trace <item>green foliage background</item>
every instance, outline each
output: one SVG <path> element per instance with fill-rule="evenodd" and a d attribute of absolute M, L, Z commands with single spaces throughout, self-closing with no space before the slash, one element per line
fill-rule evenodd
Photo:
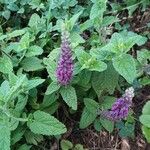
<path fill-rule="evenodd" d="M 140 48 L 149 40 L 149 33 L 139 34 L 131 31 L 128 23 L 121 25 L 121 18 L 117 15 L 125 10 L 130 18 L 137 9 L 145 11 L 150 4 L 149 0 L 139 0 L 119 2 L 103 0 L 33 0 L 0 0 L 0 49 L 1 53 L 0 60 L 0 133 L 0 149 L 7 150 L 27 150 L 34 149 L 34 145 L 36 145 L 45 139 L 45 134 L 50 139 L 54 136 L 59 140 L 62 134 L 67 131 L 67 125 L 61 116 L 65 107 L 68 115 L 77 114 L 78 128 L 84 129 L 93 123 L 95 130 L 99 131 L 103 128 L 110 132 L 114 131 L 115 123 L 99 117 L 98 110 L 110 109 L 114 101 L 116 96 L 114 92 L 118 90 L 121 96 L 124 89 L 133 85 L 136 89 L 150 84 L 149 69 L 145 70 L 145 66 L 148 66 L 148 62 L 150 58 L 150 50 Z M 63 87 L 58 84 L 55 74 L 60 50 L 61 36 L 61 27 L 64 22 L 70 34 L 70 38 L 75 66 L 73 79 L 70 85 Z M 135 121 L 130 114 L 126 121 L 116 125 L 120 131 L 119 135 L 134 137 L 134 127 Z M 150 118 L 148 113 L 145 114 L 147 107 L 150 108 L 148 102 L 143 111 L 143 115 L 139 118 L 143 125 L 142 130 L 149 142 L 150 140 L 150 128 L 147 122 Z M 64 143 L 73 149 L 73 145 L 68 141 L 64 141 L 60 144 Z M 83 150 L 83 145 L 76 145 L 74 148 Z M 138 55 L 135 57 L 131 50 L 135 49 Z M 123 128 L 127 129 L 125 132 Z"/>

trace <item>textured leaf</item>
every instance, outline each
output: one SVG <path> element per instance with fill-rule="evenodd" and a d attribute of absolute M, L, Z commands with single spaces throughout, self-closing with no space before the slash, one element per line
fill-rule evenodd
<path fill-rule="evenodd" d="M 71 86 L 64 86 L 66 87 L 62 87 L 60 90 L 61 95 L 63 99 L 67 104 L 69 106 L 74 110 L 77 110 L 77 97 L 75 89 Z"/>
<path fill-rule="evenodd" d="M 0 120 L 0 136 L 1 134 L 0 139 L 0 149 L 3 150 L 10 150 L 10 132 L 9 125 L 7 121 L 8 120 Z"/>
<path fill-rule="evenodd" d="M 30 41 L 29 37 L 29 33 L 27 31 L 27 33 L 23 35 L 19 43 L 21 50 L 27 49 L 29 46 Z"/>
<path fill-rule="evenodd" d="M 107 96 L 106 95 L 103 99 L 103 101 L 100 106 L 101 106 L 102 111 L 103 110 L 110 109 L 115 101 L 117 99 L 115 97 Z"/>
<path fill-rule="evenodd" d="M 96 1 L 93 5 L 90 12 L 90 19 L 95 19 L 97 17 L 101 18 L 103 15 L 103 14 L 106 9 L 106 4 L 107 0 L 98 0 L 100 1 Z"/>
<path fill-rule="evenodd" d="M 81 129 L 83 129 L 87 127 L 92 123 L 93 123 L 97 116 L 97 113 L 92 113 L 85 107 L 83 110 L 81 117 L 79 126 L 80 126 Z"/>
<path fill-rule="evenodd" d="M 20 30 L 16 30 L 8 34 L 8 38 L 11 39 L 11 38 L 23 35 L 25 32 L 26 31 L 22 29 Z"/>
<path fill-rule="evenodd" d="M 132 83 L 133 81 L 136 77 L 136 69 L 135 62 L 132 56 L 128 54 L 124 54 L 122 55 L 117 57 L 113 59 L 113 65 L 117 72 L 121 75 L 126 79 L 128 83 Z"/>
<path fill-rule="evenodd" d="M 89 98 L 84 98 L 84 102 L 85 106 L 88 110 L 90 112 L 94 114 L 98 113 L 97 112 L 98 107 L 99 109 L 99 104 L 95 101 Z"/>
<path fill-rule="evenodd" d="M 73 16 L 69 21 L 70 23 L 70 29 L 72 29 L 79 17 L 82 13 L 84 11 L 80 11 L 80 12 L 74 15 Z"/>
<path fill-rule="evenodd" d="M 38 15 L 34 13 L 34 15 L 33 13 L 30 19 L 28 24 L 30 27 L 34 27 L 38 26 L 39 22 L 40 22 L 40 18 L 39 15 Z"/>
<path fill-rule="evenodd" d="M 26 86 L 26 89 L 29 90 L 34 88 L 41 84 L 46 80 L 44 79 L 31 79 L 33 80 L 29 80 Z"/>
<path fill-rule="evenodd" d="M 52 82 L 47 88 L 46 93 L 44 94 L 49 95 L 56 91 L 60 88 L 60 85 L 56 82 Z"/>
<path fill-rule="evenodd" d="M 114 122 L 112 122 L 106 119 L 101 118 L 100 121 L 102 125 L 105 129 L 111 133 L 112 131 L 113 133 L 114 127 Z"/>
<path fill-rule="evenodd" d="M 6 73 L 7 74 L 13 71 L 13 67 L 12 62 L 10 58 L 8 56 L 4 55 L 3 57 L 0 57 L 0 72 L 1 72 L 5 74 Z"/>
<path fill-rule="evenodd" d="M 25 71 L 35 71 L 43 69 L 43 65 L 41 64 L 42 62 L 43 61 L 36 57 L 27 57 L 29 58 L 25 58 L 21 63 L 22 66 Z"/>
<path fill-rule="evenodd" d="M 28 122 L 28 126 L 32 132 L 36 134 L 49 135 L 58 135 L 66 132 L 66 129 L 64 125 L 55 118 L 49 114 L 41 111 L 36 111 L 35 113 L 34 111 L 33 117 L 34 115 L 34 119 L 30 122 Z"/>
<path fill-rule="evenodd" d="M 115 70 L 111 63 L 110 62 L 107 66 L 107 69 L 104 71 L 100 73 L 96 72 L 94 72 L 92 79 L 92 85 L 94 89 L 98 96 L 100 96 L 101 92 L 102 91 L 104 90 L 109 92 L 110 94 L 114 94 L 113 93 L 115 89 L 118 84 L 118 81 L 119 75 Z"/>
<path fill-rule="evenodd" d="M 25 53 L 26 57 L 30 57 L 40 55 L 43 53 L 43 49 L 40 47 L 36 45 L 29 47 L 27 52 L 26 55 Z"/>

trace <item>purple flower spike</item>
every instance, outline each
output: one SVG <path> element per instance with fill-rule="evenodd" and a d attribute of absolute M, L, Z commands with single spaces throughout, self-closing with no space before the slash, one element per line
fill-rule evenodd
<path fill-rule="evenodd" d="M 116 101 L 112 106 L 111 110 L 106 111 L 102 111 L 101 113 L 101 117 L 102 116 L 110 120 L 115 121 L 116 121 L 126 118 L 128 115 L 130 107 L 132 104 L 132 100 L 134 96 L 134 90 L 132 87 L 126 90 L 124 95 L 120 98 L 116 100 Z"/>
<path fill-rule="evenodd" d="M 67 32 L 63 32 L 62 36 L 61 51 L 60 57 L 59 59 L 57 68 L 56 73 L 57 78 L 58 82 L 62 85 L 66 85 L 69 84 L 72 78 L 73 74 L 73 65 L 74 67 L 73 63 L 71 50 L 70 45 L 68 38 L 69 38 L 68 35 L 68 33 Z"/>

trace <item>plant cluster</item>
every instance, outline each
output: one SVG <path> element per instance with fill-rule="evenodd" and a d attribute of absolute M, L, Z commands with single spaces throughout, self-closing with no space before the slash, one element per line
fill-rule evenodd
<path fill-rule="evenodd" d="M 132 109 L 134 95 L 136 98 L 139 89 L 150 84 L 149 72 L 150 51 L 143 46 L 150 39 L 150 34 L 146 32 L 137 34 L 136 32 L 131 31 L 129 23 L 121 24 L 122 20 L 118 15 L 125 11 L 129 17 L 136 13 L 137 8 L 144 12 L 150 5 L 149 0 L 129 0 L 120 2 L 105 0 L 7 0 L 0 0 L 0 52 L 1 50 L 0 62 L 0 149 L 5 150 L 33 150 L 35 145 L 45 140 L 46 135 L 50 139 L 54 136 L 57 140 L 61 139 L 61 135 L 67 132 L 68 124 L 61 118 L 67 109 L 67 115 L 71 116 L 77 114 L 78 128 L 82 129 L 86 128 L 90 125 L 93 125 L 94 129 L 99 132 L 104 129 L 111 133 L 117 127 L 121 137 L 130 137 L 134 138 L 134 130 L 136 120 Z M 142 130 L 148 142 L 150 142 L 150 104 L 148 101 L 143 109 L 142 114 L 139 119 L 142 124 Z M 70 141 L 61 140 L 61 148 L 65 150 L 70 149 L 75 149 L 80 150 L 84 149 L 82 145 L 78 144 L 74 146 Z M 148 22 L 146 28 L 150 27 Z M 70 148 L 64 148 L 65 146 Z"/>

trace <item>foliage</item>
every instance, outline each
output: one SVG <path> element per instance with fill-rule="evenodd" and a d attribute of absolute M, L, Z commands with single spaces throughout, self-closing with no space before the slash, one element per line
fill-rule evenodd
<path fill-rule="evenodd" d="M 68 123 L 65 118 L 72 117 L 72 114 L 77 116 L 78 128 L 83 129 L 91 125 L 99 132 L 104 129 L 111 133 L 116 126 L 119 130 L 119 135 L 124 137 L 129 136 L 133 138 L 134 122 L 128 122 L 128 117 L 122 124 L 117 126 L 116 123 L 101 117 L 100 110 L 110 109 L 117 97 L 122 94 L 124 89 L 130 86 L 135 87 L 135 81 L 143 87 L 150 84 L 149 74 L 149 66 L 150 54 L 149 50 L 141 48 L 149 39 L 148 34 L 135 33 L 128 29 L 128 24 L 121 26 L 121 20 L 118 16 L 122 11 L 127 10 L 129 16 L 133 15 L 137 8 L 144 10 L 150 5 L 149 0 L 129 0 L 119 3 L 107 0 L 86 0 L 84 1 L 70 0 L 0 0 L 0 52 L 1 50 L 0 62 L 0 149 L 7 150 L 25 150 L 36 149 L 35 145 L 37 145 L 48 137 L 51 141 L 52 138 L 60 139 L 62 134 L 67 132 Z M 63 86 L 58 83 L 56 75 L 57 66 L 60 54 L 61 35 L 61 31 L 63 24 L 70 34 L 70 41 L 74 66 L 72 79 L 69 85 Z M 150 132 L 148 109 L 149 101 L 143 109 L 143 113 L 140 120 L 143 125 L 142 128 L 144 134 L 148 141 L 150 141 L 149 130 Z M 83 146 L 79 144 L 74 146 L 70 141 L 62 141 L 61 142 L 61 148 L 64 149 L 84 150 Z M 134 48 L 138 54 L 136 58 L 133 52 Z M 125 134 L 125 128 L 127 131 Z"/>
<path fill-rule="evenodd" d="M 143 133 L 145 136 L 148 142 L 150 143 L 150 127 L 149 123 L 150 119 L 150 101 L 148 101 L 144 106 L 142 111 L 142 115 L 140 117 L 140 122 L 143 124 L 142 129 Z"/>

